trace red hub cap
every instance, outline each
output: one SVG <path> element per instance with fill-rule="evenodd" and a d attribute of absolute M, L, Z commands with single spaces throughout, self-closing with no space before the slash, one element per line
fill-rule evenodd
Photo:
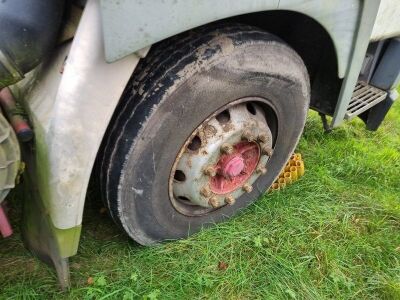
<path fill-rule="evenodd" d="M 225 194 L 234 191 L 245 183 L 255 170 L 260 158 L 260 149 L 256 142 L 241 142 L 233 146 L 234 150 L 232 154 L 223 154 L 215 166 L 217 172 L 216 176 L 210 178 L 210 189 L 216 194 Z"/>
<path fill-rule="evenodd" d="M 222 161 L 220 167 L 220 174 L 227 178 L 231 178 L 239 175 L 243 170 L 245 166 L 243 157 L 239 154 L 236 154 L 232 157 L 227 157 L 229 158 L 224 160 L 226 161 Z"/>

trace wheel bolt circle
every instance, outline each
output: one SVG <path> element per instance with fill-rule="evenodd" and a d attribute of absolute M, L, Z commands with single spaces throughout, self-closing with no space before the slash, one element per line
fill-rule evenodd
<path fill-rule="evenodd" d="M 252 192 L 253 188 L 250 184 L 246 183 L 242 186 L 242 188 L 243 190 L 248 193 Z"/>
<path fill-rule="evenodd" d="M 205 175 L 213 177 L 216 176 L 216 171 L 214 167 L 212 166 L 208 166 L 204 169 L 204 173 Z"/>
<path fill-rule="evenodd" d="M 246 115 L 246 121 L 241 114 L 234 113 L 228 107 L 228 119 L 233 126 L 226 128 L 218 115 L 212 119 L 212 126 L 218 126 L 215 122 L 219 122 L 218 132 L 223 134 L 205 136 L 209 132 L 202 129 L 209 125 L 209 119 L 199 126 L 194 133 L 197 138 L 189 137 L 176 159 L 176 168 L 182 169 L 188 172 L 184 185 L 177 180 L 173 181 L 176 171 L 170 176 L 170 184 L 173 194 L 178 196 L 171 200 L 187 200 L 196 205 L 214 210 L 230 205 L 234 205 L 240 196 L 245 193 L 252 193 L 256 187 L 251 184 L 262 174 L 268 173 L 266 167 L 267 157 L 264 153 L 272 155 L 271 143 L 272 139 L 268 125 L 265 120 L 260 118 L 260 114 L 256 116 Z M 193 147 L 198 146 L 198 137 L 202 141 L 200 151 L 187 151 L 187 148 L 195 150 L 187 146 L 190 142 Z M 191 208 L 183 207 L 179 201 L 178 205 L 173 201 L 174 206 L 182 213 L 186 215 L 186 210 Z M 246 109 L 242 102 L 235 110 L 239 112 Z M 196 215 L 203 212 L 194 207 L 192 212 Z M 207 139 L 207 143 L 202 143 L 203 137 Z M 223 116 L 225 121 L 225 113 Z"/>
<path fill-rule="evenodd" d="M 225 203 L 229 205 L 233 205 L 235 202 L 235 198 L 231 195 L 227 195 L 225 198 Z"/>
<path fill-rule="evenodd" d="M 210 198 L 208 202 L 210 206 L 211 205 L 214 209 L 215 208 L 219 207 L 219 203 L 217 197 L 214 196 Z"/>
<path fill-rule="evenodd" d="M 227 154 L 228 154 L 228 155 L 233 153 L 234 149 L 232 145 L 227 143 L 223 143 L 225 144 L 222 144 L 221 148 L 221 152 Z"/>

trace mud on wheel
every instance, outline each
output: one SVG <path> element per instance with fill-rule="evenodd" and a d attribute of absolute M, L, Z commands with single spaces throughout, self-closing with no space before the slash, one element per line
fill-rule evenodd
<path fill-rule="evenodd" d="M 250 193 L 253 189 L 252 185 L 259 177 L 267 172 L 266 165 L 269 158 L 272 154 L 272 135 L 267 123 L 266 116 L 262 107 L 263 99 L 251 98 L 243 98 L 228 104 L 202 123 L 192 134 L 178 153 L 170 177 L 169 197 L 177 211 L 190 216 L 200 216 L 208 213 L 225 205 L 231 205 L 246 192 Z"/>
<path fill-rule="evenodd" d="M 182 238 L 206 226 L 225 219 L 257 199 L 273 182 L 296 146 L 304 125 L 309 99 L 309 84 L 307 72 L 301 59 L 290 47 L 273 35 L 253 27 L 241 25 L 203 27 L 177 36 L 155 45 L 147 57 L 141 61 L 124 93 L 104 141 L 100 162 L 101 174 L 100 187 L 111 216 L 133 239 L 142 244 L 151 244 L 166 240 Z"/>

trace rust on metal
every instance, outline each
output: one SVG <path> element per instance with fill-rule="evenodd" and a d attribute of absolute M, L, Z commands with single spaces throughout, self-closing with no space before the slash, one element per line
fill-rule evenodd
<path fill-rule="evenodd" d="M 216 176 L 217 172 L 214 166 L 208 166 L 204 169 L 204 173 L 205 175 L 213 177 Z"/>
<path fill-rule="evenodd" d="M 219 205 L 218 198 L 214 196 L 210 198 L 208 202 L 213 208 L 215 208 L 219 207 Z"/>
<path fill-rule="evenodd" d="M 202 122 L 190 135 L 177 155 L 175 162 L 171 171 L 170 184 L 170 198 L 173 205 L 179 212 L 192 216 L 207 213 L 213 209 L 220 208 L 226 205 L 232 205 L 244 194 L 253 191 L 253 184 L 259 177 L 267 172 L 266 166 L 270 157 L 263 154 L 262 149 L 267 147 L 272 150 L 272 133 L 268 126 L 264 109 L 253 96 L 233 102 L 217 111 L 211 116 Z M 185 181 L 173 181 L 174 176 L 178 170 L 185 174 Z M 250 111 L 246 105 L 250 102 L 254 110 Z"/>
<path fill-rule="evenodd" d="M 225 198 L 225 203 L 229 205 L 233 205 L 235 202 L 235 198 L 231 195 L 227 195 Z"/>
<path fill-rule="evenodd" d="M 221 148 L 221 152 L 225 154 L 229 154 L 228 155 L 233 153 L 234 150 L 232 145 L 227 143 L 223 143 L 225 144 L 222 144 Z"/>
<path fill-rule="evenodd" d="M 207 187 L 202 187 L 200 191 L 200 194 L 205 197 L 207 197 L 207 198 L 211 196 L 212 194 L 211 190 Z"/>
<path fill-rule="evenodd" d="M 263 175 L 267 173 L 267 171 L 266 167 L 262 166 L 258 166 L 256 171 L 261 174 Z"/>
<path fill-rule="evenodd" d="M 9 88 L 6 87 L 0 90 L 0 104 L 7 118 L 14 130 L 17 136 L 20 141 L 25 142 L 30 141 L 33 137 L 33 132 L 24 116 L 22 108 L 15 100 Z"/>
<path fill-rule="evenodd" d="M 242 188 L 243 188 L 243 190 L 247 193 L 248 193 L 252 192 L 253 188 L 250 184 L 246 183 L 245 183 Z"/>

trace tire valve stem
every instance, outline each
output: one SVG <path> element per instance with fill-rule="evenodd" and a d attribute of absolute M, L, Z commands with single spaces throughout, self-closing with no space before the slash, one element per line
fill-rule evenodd
<path fill-rule="evenodd" d="M 245 192 L 250 193 L 252 192 L 253 188 L 250 184 L 246 183 L 245 183 L 242 188 Z"/>
<path fill-rule="evenodd" d="M 219 207 L 219 203 L 217 198 L 218 197 L 214 196 L 210 198 L 208 202 L 213 208 L 217 208 Z"/>
<path fill-rule="evenodd" d="M 225 198 L 225 203 L 228 205 L 233 205 L 235 202 L 235 198 L 231 195 L 227 195 Z"/>

